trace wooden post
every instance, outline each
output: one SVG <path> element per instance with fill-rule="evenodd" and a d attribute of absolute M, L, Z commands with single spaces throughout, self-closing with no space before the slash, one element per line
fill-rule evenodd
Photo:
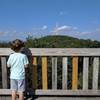
<path fill-rule="evenodd" d="M 67 73 L 68 69 L 68 58 L 67 57 L 63 57 L 63 63 L 62 76 L 62 87 L 63 89 L 67 89 L 67 79 L 68 71 Z"/>
<path fill-rule="evenodd" d="M 34 89 L 37 89 L 37 58 L 35 57 L 33 57 L 33 75 L 32 84 Z"/>
<path fill-rule="evenodd" d="M 99 68 L 99 57 L 94 57 L 93 64 L 93 90 L 98 90 L 98 80 Z"/>
<path fill-rule="evenodd" d="M 89 62 L 89 58 L 88 57 L 84 57 L 83 60 L 83 90 L 88 90 L 88 70 Z"/>
<path fill-rule="evenodd" d="M 53 57 L 52 60 L 52 89 L 57 89 L 57 57 Z"/>
<path fill-rule="evenodd" d="M 47 89 L 48 88 L 47 75 L 47 57 L 42 57 L 42 85 L 43 89 Z"/>
<path fill-rule="evenodd" d="M 7 87 L 7 72 L 6 61 L 6 57 L 1 57 L 1 61 L 2 71 L 2 85 L 3 89 L 6 89 Z"/>
<path fill-rule="evenodd" d="M 78 57 L 73 57 L 72 62 L 73 67 L 72 78 L 72 89 L 75 90 L 77 89 L 78 83 Z"/>

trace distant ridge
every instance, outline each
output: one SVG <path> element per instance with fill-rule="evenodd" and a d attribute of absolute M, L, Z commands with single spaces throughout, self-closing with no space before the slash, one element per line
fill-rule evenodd
<path fill-rule="evenodd" d="M 27 40 L 27 44 L 26 42 L 27 47 L 31 47 L 42 48 L 99 48 L 100 46 L 100 42 L 95 40 L 96 41 L 93 41 L 89 39 L 85 40 L 86 39 L 80 39 L 68 36 L 62 35 L 53 35 L 51 36 L 46 36 L 36 39 L 38 38 L 33 38 L 35 39 L 28 37 Z"/>

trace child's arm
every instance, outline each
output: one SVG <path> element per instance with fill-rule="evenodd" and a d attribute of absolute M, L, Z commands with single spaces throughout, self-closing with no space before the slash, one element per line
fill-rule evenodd
<path fill-rule="evenodd" d="M 24 64 L 25 68 L 27 68 L 29 63 L 27 56 L 25 54 L 24 59 Z"/>
<path fill-rule="evenodd" d="M 8 69 L 10 66 L 11 68 L 11 66 L 7 64 Z"/>
<path fill-rule="evenodd" d="M 9 56 L 7 63 L 7 67 L 11 67 L 10 62 L 10 58 Z"/>

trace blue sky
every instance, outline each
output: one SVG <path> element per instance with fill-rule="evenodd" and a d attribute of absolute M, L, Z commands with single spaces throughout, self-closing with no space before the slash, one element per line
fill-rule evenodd
<path fill-rule="evenodd" d="M 9 41 L 13 40 L 17 38 L 25 40 L 28 35 L 30 35 L 34 37 L 36 37 L 48 35 L 56 35 L 54 34 L 61 35 L 66 35 L 79 38 L 86 39 L 98 40 L 100 41 L 100 0 L 0 0 L 0 41 Z"/>

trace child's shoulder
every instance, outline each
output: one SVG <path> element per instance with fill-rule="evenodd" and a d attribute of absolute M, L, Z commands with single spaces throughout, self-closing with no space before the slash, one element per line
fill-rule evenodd
<path fill-rule="evenodd" d="M 17 54 L 21 57 L 25 57 L 26 55 L 22 53 Z"/>
<path fill-rule="evenodd" d="M 14 53 L 10 54 L 9 58 L 14 59 L 21 59 L 26 57 L 26 55 L 21 53 Z"/>
<path fill-rule="evenodd" d="M 14 53 L 11 53 L 9 56 L 9 58 L 12 58 L 14 55 Z"/>
<path fill-rule="evenodd" d="M 8 56 L 19 56 L 17 55 L 21 56 L 25 56 L 25 54 L 19 53 L 12 53 Z"/>
<path fill-rule="evenodd" d="M 8 55 L 11 56 L 15 53 L 11 53 L 11 54 Z"/>

